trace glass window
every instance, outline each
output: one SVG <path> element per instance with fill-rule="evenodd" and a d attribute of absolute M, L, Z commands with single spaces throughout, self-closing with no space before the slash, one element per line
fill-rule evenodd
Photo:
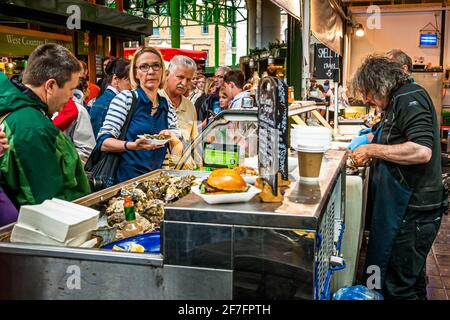
<path fill-rule="evenodd" d="M 156 27 L 153 27 L 152 36 L 160 36 L 160 28 Z"/>
<path fill-rule="evenodd" d="M 183 153 L 177 169 L 188 170 L 196 169 L 209 171 L 214 168 L 227 167 L 231 168 L 239 165 L 243 165 L 246 158 L 251 158 L 257 156 L 257 120 L 253 121 L 240 121 L 234 120 L 230 121 L 222 119 L 217 119 L 205 130 L 199 136 Z"/>
<path fill-rule="evenodd" d="M 203 24 L 201 28 L 202 28 L 201 32 L 204 34 L 209 34 L 209 25 L 207 24 Z"/>

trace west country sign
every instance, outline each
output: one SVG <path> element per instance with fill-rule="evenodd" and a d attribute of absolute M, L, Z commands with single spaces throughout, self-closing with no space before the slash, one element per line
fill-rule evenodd
<path fill-rule="evenodd" d="M 0 56 L 5 56 L 9 57 L 30 55 L 32 51 L 40 45 L 48 43 L 57 43 L 62 45 L 71 51 L 73 51 L 72 37 L 65 35 L 57 35 L 41 32 L 1 26 L 0 29 Z"/>

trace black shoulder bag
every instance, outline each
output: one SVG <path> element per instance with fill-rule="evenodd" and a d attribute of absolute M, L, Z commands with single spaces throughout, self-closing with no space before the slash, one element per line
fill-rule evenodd
<path fill-rule="evenodd" d="M 84 168 L 87 174 L 91 188 L 93 192 L 99 191 L 114 185 L 118 167 L 121 159 L 121 152 L 101 152 L 101 145 L 96 145 L 86 163 Z M 137 98 L 132 90 L 132 104 L 121 130 L 121 133 L 118 138 L 120 140 L 124 140 L 137 105 Z"/>

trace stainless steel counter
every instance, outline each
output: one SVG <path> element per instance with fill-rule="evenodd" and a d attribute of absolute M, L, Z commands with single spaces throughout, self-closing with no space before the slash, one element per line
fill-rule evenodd
<path fill-rule="evenodd" d="M 228 205 L 208 205 L 195 195 L 191 194 L 165 208 L 165 216 L 161 228 L 162 254 L 143 254 L 116 252 L 108 250 L 59 247 L 0 242 L 0 298 L 39 299 L 121 299 L 125 291 L 130 299 L 242 299 L 249 298 L 288 299 L 315 299 L 326 287 L 326 273 L 329 268 L 329 258 L 333 252 L 343 210 L 341 204 L 346 189 L 341 187 L 345 182 L 345 153 L 338 151 L 330 151 L 325 154 L 318 186 L 297 183 L 298 173 L 293 171 L 293 184 L 287 191 L 283 204 L 263 204 L 256 197 L 249 203 Z M 94 206 L 116 195 L 123 186 L 158 175 L 161 169 L 103 191 L 78 199 L 76 203 L 88 206 Z M 79 267 L 81 279 L 81 289 L 70 288 L 67 284 L 72 274 L 74 266 Z M 164 171 L 176 175 L 194 174 L 198 177 L 206 177 L 208 172 Z M 0 229 L 0 235 L 9 232 L 12 226 Z"/>
<path fill-rule="evenodd" d="M 17 243 L 0 242 L 0 299 L 123 299 L 125 292 L 128 299 L 232 299 L 232 272 L 228 270 L 175 266 L 165 263 L 163 255 L 159 254 L 121 252 L 103 249 L 64 247 Z M 157 176 L 163 170 L 158 170 L 126 182 L 79 199 L 74 202 L 87 206 L 94 206 L 117 195 L 121 188 L 134 182 Z M 9 234 L 13 228 L 13 224 L 0 228 L 0 236 Z M 68 285 L 79 275 L 80 288 L 74 288 Z M 189 174 L 193 172 L 171 171 L 164 171 L 174 175 Z M 208 174 L 196 172 L 196 176 L 205 176 Z"/>
<path fill-rule="evenodd" d="M 285 194 L 283 203 L 261 203 L 258 196 L 246 203 L 209 205 L 196 195 L 191 194 L 172 204 L 166 206 L 162 228 L 163 236 L 162 251 L 165 263 L 181 266 L 228 270 L 233 272 L 233 299 L 317 299 L 329 286 L 327 275 L 330 267 L 330 257 L 335 254 L 344 218 L 345 176 L 346 152 L 329 150 L 324 156 L 320 177 L 317 184 L 298 183 L 298 171 L 294 171 L 292 176 L 293 182 Z"/>

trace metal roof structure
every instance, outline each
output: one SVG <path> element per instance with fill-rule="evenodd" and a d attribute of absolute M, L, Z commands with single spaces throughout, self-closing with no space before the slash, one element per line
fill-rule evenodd
<path fill-rule="evenodd" d="M 365 7 L 373 5 L 379 6 L 383 8 L 401 8 L 414 7 L 418 8 L 426 6 L 446 6 L 450 5 L 450 0 L 440 0 L 442 1 L 436 0 L 379 0 L 375 1 L 361 0 L 341 0 L 343 4 L 349 7 Z"/>
<path fill-rule="evenodd" d="M 247 19 L 246 13 L 244 9 L 246 9 L 246 0 L 178 0 L 179 6 L 179 16 L 184 26 L 195 26 L 207 24 L 217 24 L 226 27 L 233 27 L 238 23 Z M 152 20 L 154 27 L 170 27 L 173 14 L 172 5 L 175 1 L 165 0 L 129 0 L 126 8 L 127 12 L 134 15 Z M 114 0 L 105 1 L 108 7 L 114 7 Z"/>

